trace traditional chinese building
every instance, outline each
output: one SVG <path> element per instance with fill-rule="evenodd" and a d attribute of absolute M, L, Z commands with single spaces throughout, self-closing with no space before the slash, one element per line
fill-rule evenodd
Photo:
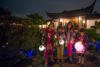
<path fill-rule="evenodd" d="M 62 23 L 62 24 L 64 27 L 66 23 L 71 22 L 75 25 L 74 26 L 78 27 L 79 28 L 90 28 L 90 27 L 95 25 L 95 21 L 100 21 L 100 14 L 95 12 L 93 12 L 96 2 L 96 0 L 94 0 L 93 3 L 85 8 L 75 10 L 67 11 L 65 10 L 59 13 L 51 13 L 46 11 L 47 16 L 51 18 L 53 23 L 57 26 L 56 27 L 60 24 L 58 23 Z"/>

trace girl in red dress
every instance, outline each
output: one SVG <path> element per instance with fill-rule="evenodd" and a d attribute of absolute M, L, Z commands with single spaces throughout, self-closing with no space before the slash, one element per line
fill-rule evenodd
<path fill-rule="evenodd" d="M 70 61 L 72 62 L 72 48 L 75 38 L 75 33 L 73 29 L 73 26 L 71 22 L 70 21 L 67 25 L 66 27 L 65 25 L 65 30 L 66 42 L 65 47 L 67 50 L 68 54 L 67 55 Z"/>
<path fill-rule="evenodd" d="M 53 55 L 53 39 L 55 32 L 53 29 L 54 29 L 54 24 L 52 23 L 50 23 L 48 27 L 49 28 L 43 29 L 44 34 L 45 32 L 46 40 L 45 49 L 44 53 L 45 61 L 45 67 L 47 67 L 47 63 L 48 65 L 47 59 L 48 51 L 50 51 L 50 56 L 51 54 L 50 58 L 51 56 L 51 61 L 54 62 Z"/>
<path fill-rule="evenodd" d="M 83 44 L 80 44 L 84 47 L 77 46 L 79 47 L 79 49 L 76 49 L 76 53 L 79 55 L 78 60 L 78 64 L 84 64 L 84 55 L 87 49 L 88 45 L 88 37 L 86 33 L 85 35 L 84 29 L 80 29 L 80 33 L 77 37 L 77 41 L 79 41 Z M 83 48 L 83 49 L 79 51 L 80 48 Z"/>

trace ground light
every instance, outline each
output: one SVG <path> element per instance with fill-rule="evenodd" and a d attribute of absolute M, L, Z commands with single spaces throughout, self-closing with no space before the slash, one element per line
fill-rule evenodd
<path fill-rule="evenodd" d="M 26 52 L 24 51 L 19 51 L 19 54 L 22 54 L 27 57 L 31 57 L 35 54 L 33 50 L 30 50 Z"/>
<path fill-rule="evenodd" d="M 96 50 L 100 51 L 100 41 L 97 41 L 96 44 Z"/>

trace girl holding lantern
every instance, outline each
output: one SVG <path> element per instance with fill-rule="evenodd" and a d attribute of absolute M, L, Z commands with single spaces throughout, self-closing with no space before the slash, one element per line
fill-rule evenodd
<path fill-rule="evenodd" d="M 78 58 L 78 64 L 84 64 L 84 55 L 88 46 L 88 36 L 85 34 L 84 29 L 80 29 L 80 33 L 77 37 L 77 41 L 79 41 L 75 43 L 75 45 L 76 53 L 77 53 L 79 57 Z"/>
<path fill-rule="evenodd" d="M 65 31 L 66 41 L 65 48 L 66 48 L 68 53 L 67 54 L 68 57 L 71 62 L 72 62 L 72 47 L 74 43 L 75 37 L 75 33 L 73 29 L 73 26 L 71 22 L 69 22 L 65 27 Z"/>
<path fill-rule="evenodd" d="M 48 61 L 47 63 L 47 58 L 48 52 L 49 50 L 51 55 L 50 58 L 51 56 L 51 61 L 54 62 L 53 55 L 53 40 L 55 39 L 53 39 L 55 32 L 53 29 L 54 29 L 54 24 L 52 23 L 50 23 L 47 29 L 43 29 L 44 34 L 45 32 L 46 40 L 45 49 L 44 53 L 45 61 L 45 67 L 47 67 Z"/>
<path fill-rule="evenodd" d="M 56 36 L 57 42 L 57 61 L 58 63 L 60 59 L 62 63 L 63 62 L 63 58 L 64 48 L 64 40 L 65 42 L 64 36 L 63 27 L 61 25 L 57 27 L 57 32 Z"/>

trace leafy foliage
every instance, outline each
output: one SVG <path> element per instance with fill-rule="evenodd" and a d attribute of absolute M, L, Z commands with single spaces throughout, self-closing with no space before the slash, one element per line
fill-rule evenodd
<path fill-rule="evenodd" d="M 100 40 L 100 34 L 98 34 L 96 33 L 96 29 L 100 28 L 100 22 L 97 22 L 96 20 L 95 25 L 96 26 L 92 26 L 91 29 L 86 29 L 86 33 L 87 33 L 90 39 L 90 41 L 94 40 L 98 41 L 96 40 Z"/>
<path fill-rule="evenodd" d="M 36 13 L 32 14 L 30 14 L 26 16 L 32 21 L 34 25 L 38 25 L 46 23 L 45 22 L 45 21 L 43 17 Z"/>

